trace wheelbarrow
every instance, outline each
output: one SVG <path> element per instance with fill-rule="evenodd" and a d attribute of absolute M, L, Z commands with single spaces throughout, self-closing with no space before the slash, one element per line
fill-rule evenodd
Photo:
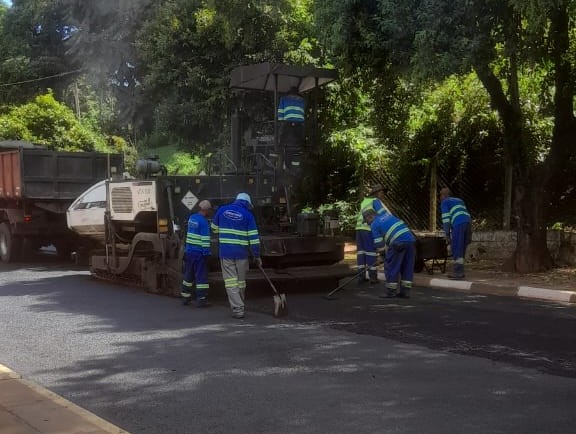
<path fill-rule="evenodd" d="M 446 273 L 446 264 L 448 256 L 448 250 L 445 238 L 440 236 L 426 236 L 417 238 L 416 245 L 416 258 L 414 271 L 418 273 L 423 271 L 425 269 L 428 274 L 434 274 L 434 270 L 437 269 L 442 273 Z"/>

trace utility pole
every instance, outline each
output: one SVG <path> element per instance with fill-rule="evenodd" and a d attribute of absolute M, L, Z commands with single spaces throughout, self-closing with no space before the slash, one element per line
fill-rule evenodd
<path fill-rule="evenodd" d="M 80 102 L 79 95 L 79 90 L 78 83 L 75 79 L 74 84 L 74 90 L 73 88 L 75 104 L 76 112 L 77 119 L 80 120 L 81 118 Z"/>

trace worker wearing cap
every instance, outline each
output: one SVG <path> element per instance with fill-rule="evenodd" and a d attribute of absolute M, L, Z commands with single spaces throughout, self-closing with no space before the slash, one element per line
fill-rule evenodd
<path fill-rule="evenodd" d="M 233 203 L 219 207 L 212 221 L 212 230 L 218 235 L 219 249 L 219 255 L 225 287 L 232 312 L 233 318 L 243 318 L 245 307 L 244 303 L 246 283 L 246 276 L 249 266 L 249 257 L 253 257 L 256 264 L 261 267 L 259 235 L 254 216 L 251 211 L 252 205 L 250 196 L 246 193 L 239 193 Z"/>
<path fill-rule="evenodd" d="M 192 299 L 194 286 L 195 286 L 196 307 L 208 307 L 207 294 L 209 288 L 207 258 L 211 255 L 210 238 L 210 225 L 208 219 L 212 213 L 212 205 L 208 200 L 204 200 L 199 203 L 199 211 L 193 214 L 189 217 L 185 248 L 184 261 L 184 273 L 181 288 L 181 294 L 184 305 L 189 305 Z"/>
<path fill-rule="evenodd" d="M 385 247 L 384 263 L 386 282 L 386 297 L 410 298 L 410 290 L 412 287 L 415 257 L 415 237 L 406 224 L 399 218 L 389 213 L 385 213 L 378 215 L 375 210 L 368 208 L 363 213 L 363 217 L 370 226 L 375 245 L 378 250 L 383 252 Z"/>
<path fill-rule="evenodd" d="M 359 280 L 360 284 L 369 280 L 366 277 L 366 270 L 368 272 L 370 283 L 378 283 L 376 263 L 378 256 L 371 232 L 371 228 L 364 220 L 362 213 L 368 209 L 373 209 L 378 216 L 389 211 L 383 202 L 385 195 L 384 187 L 380 184 L 374 184 L 371 188 L 366 198 L 361 203 L 356 225 L 357 264 L 359 273 L 364 269 L 364 273 L 360 275 Z"/>
<path fill-rule="evenodd" d="M 463 200 L 453 196 L 449 188 L 445 187 L 440 190 L 440 204 L 442 216 L 442 221 L 447 243 L 451 245 L 452 254 L 454 261 L 454 266 L 453 273 L 448 276 L 454 279 L 461 279 L 465 277 L 464 270 L 464 262 L 466 249 L 471 240 L 471 217 Z"/>

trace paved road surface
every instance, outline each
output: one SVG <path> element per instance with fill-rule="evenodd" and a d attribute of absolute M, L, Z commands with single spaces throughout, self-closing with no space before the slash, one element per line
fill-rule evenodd
<path fill-rule="evenodd" d="M 233 320 L 224 304 L 203 310 L 181 307 L 177 300 L 92 281 L 83 270 L 71 270 L 51 262 L 23 268 L 0 266 L 0 362 L 132 433 L 384 433 L 572 433 L 572 416 L 576 398 L 574 363 L 576 309 L 562 306 L 419 289 L 409 302 L 377 299 L 370 291 L 347 294 L 338 301 L 326 302 L 317 294 L 289 294 L 291 320 L 279 321 L 270 317 L 271 297 L 250 300 L 252 310 L 244 321 Z"/>

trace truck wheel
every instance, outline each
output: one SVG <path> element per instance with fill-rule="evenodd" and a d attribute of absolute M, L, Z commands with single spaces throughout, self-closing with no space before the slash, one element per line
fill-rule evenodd
<path fill-rule="evenodd" d="M 68 242 L 64 241 L 65 242 L 59 242 L 55 243 L 55 245 L 58 257 L 62 260 L 66 260 L 71 261 L 72 247 Z"/>
<path fill-rule="evenodd" d="M 0 223 L 0 258 L 3 262 L 7 263 L 15 261 L 19 259 L 21 255 L 22 243 L 20 238 L 12 235 L 9 225 L 5 223 Z"/>

